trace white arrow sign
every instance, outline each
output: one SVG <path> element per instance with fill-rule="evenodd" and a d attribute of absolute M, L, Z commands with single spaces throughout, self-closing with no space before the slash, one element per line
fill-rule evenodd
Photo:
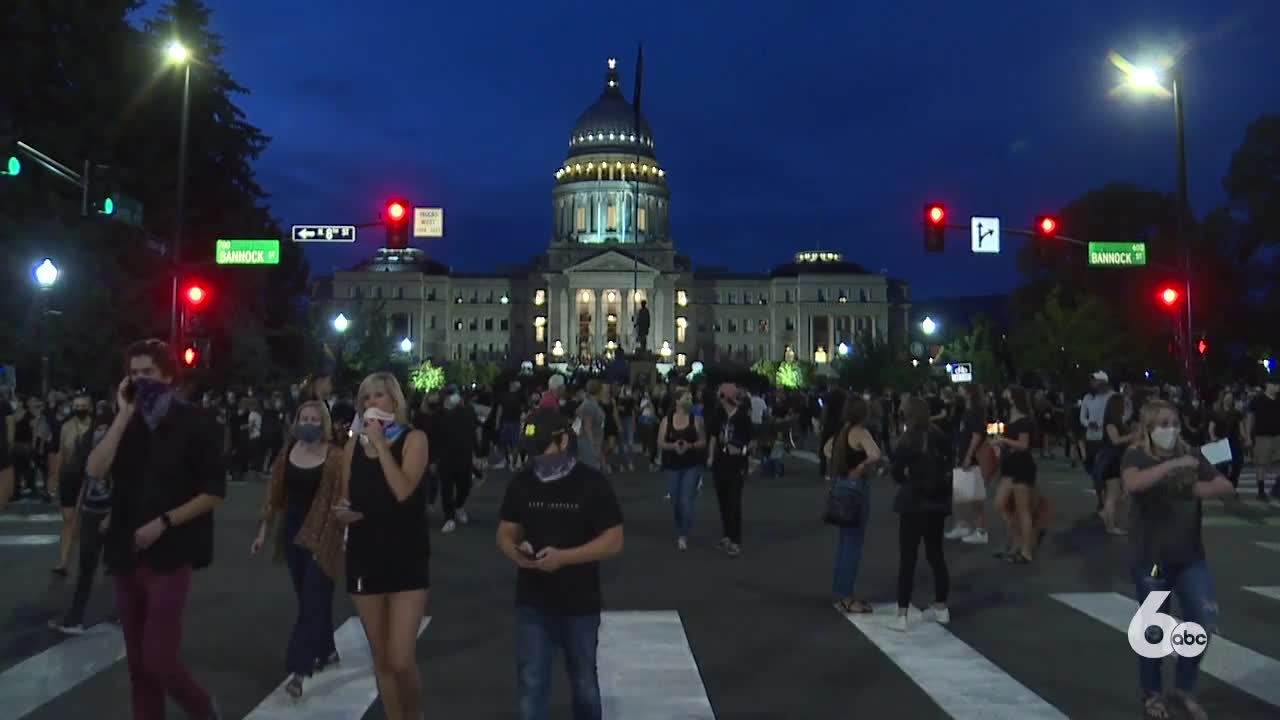
<path fill-rule="evenodd" d="M 971 221 L 972 253 L 1000 253 L 1000 221 L 998 217 L 981 217 L 973 216 Z"/>

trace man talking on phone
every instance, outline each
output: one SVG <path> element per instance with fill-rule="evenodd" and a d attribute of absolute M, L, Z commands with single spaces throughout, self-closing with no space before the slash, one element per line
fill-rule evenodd
<path fill-rule="evenodd" d="M 133 343 L 124 354 L 128 374 L 117 389 L 118 411 L 106 434 L 88 457 L 86 473 L 89 477 L 112 476 L 114 484 L 103 556 L 115 579 L 118 610 L 125 641 L 134 720 L 164 719 L 167 694 L 193 719 L 221 720 L 214 698 L 193 679 L 178 656 L 192 572 L 210 565 L 213 552 L 213 512 L 226 494 L 220 430 L 212 416 L 175 396 L 176 357 L 168 345 L 157 339 Z"/>
<path fill-rule="evenodd" d="M 556 647 L 563 648 L 570 681 L 574 720 L 601 720 L 602 706 L 597 669 L 597 649 L 603 601 L 599 568 L 600 561 L 620 553 L 624 545 L 621 507 L 607 479 L 597 470 L 579 462 L 570 450 L 570 421 L 556 409 L 536 409 L 520 428 L 523 449 L 532 460 L 512 478 L 502 502 L 496 540 L 499 550 L 518 567 L 516 590 L 516 641 L 520 720 L 547 720 L 552 678 L 552 662 Z"/>

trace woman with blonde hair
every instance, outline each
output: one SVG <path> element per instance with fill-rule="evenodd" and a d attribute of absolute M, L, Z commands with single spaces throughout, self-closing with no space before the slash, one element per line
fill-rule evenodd
<path fill-rule="evenodd" d="M 346 565 L 347 587 L 363 625 L 370 648 L 380 697 L 389 720 L 419 720 L 422 714 L 421 681 L 414 654 L 429 595 L 429 539 L 424 486 L 420 483 L 428 464 L 428 441 L 424 432 L 409 427 L 405 397 L 394 375 L 380 371 L 365 378 L 358 388 L 356 403 L 359 414 L 353 428 L 359 428 L 345 445 L 342 494 L 334 510 L 340 522 L 347 525 Z"/>
<path fill-rule="evenodd" d="M 1216 631 L 1218 609 L 1201 533 L 1202 501 L 1232 493 L 1231 482 L 1181 439 L 1181 418 L 1175 406 L 1163 400 L 1152 400 L 1142 407 L 1134 445 L 1123 455 L 1121 476 L 1124 488 L 1130 495 L 1130 520 L 1131 571 L 1136 585 L 1136 599 L 1141 607 L 1152 592 L 1166 592 L 1178 596 L 1181 621 L 1199 623 L 1210 636 Z M 1175 675 L 1176 688 L 1170 699 L 1162 696 L 1161 657 L 1171 654 L 1170 628 L 1166 628 L 1162 638 L 1157 644 L 1148 639 L 1152 652 L 1139 659 L 1139 675 L 1146 718 L 1158 719 L 1171 717 L 1166 699 L 1179 700 L 1192 718 L 1203 719 L 1208 715 L 1192 695 L 1202 655 L 1178 656 Z M 1170 613 L 1167 598 L 1157 612 Z M 1142 640 L 1150 628 L 1143 628 L 1137 639 Z"/>
<path fill-rule="evenodd" d="M 286 692 L 295 699 L 301 697 L 305 678 L 338 662 L 339 658 L 333 639 L 332 603 L 339 562 L 342 527 L 333 516 L 332 508 L 338 496 L 342 479 L 342 449 L 331 444 L 332 424 L 326 407 L 320 400 L 303 402 L 296 411 L 292 428 L 293 442 L 287 443 L 274 462 L 256 536 L 249 551 L 255 555 L 261 552 L 277 515 L 283 515 L 284 521 L 276 537 L 275 556 L 286 561 L 298 604 L 298 614 L 288 643 Z"/>

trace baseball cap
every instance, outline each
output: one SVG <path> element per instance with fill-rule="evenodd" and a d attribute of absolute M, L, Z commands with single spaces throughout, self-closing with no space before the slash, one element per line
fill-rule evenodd
<path fill-rule="evenodd" d="M 528 415 L 523 426 L 521 436 L 521 445 L 523 450 L 531 455 L 542 454 L 559 434 L 568 432 L 571 427 L 570 421 L 559 411 L 555 409 L 538 409 Z"/>
<path fill-rule="evenodd" d="M 1109 375 L 1104 371 L 1100 370 L 1093 373 L 1091 377 L 1094 380 L 1102 382 L 1110 382 Z"/>
<path fill-rule="evenodd" d="M 557 375 L 552 375 L 548 381 L 548 390 L 556 390 L 564 387 L 565 383 L 565 379 L 562 375 L 556 374 Z"/>

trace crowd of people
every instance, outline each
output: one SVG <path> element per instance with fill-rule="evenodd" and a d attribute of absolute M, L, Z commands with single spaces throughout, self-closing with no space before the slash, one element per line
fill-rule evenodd
<path fill-rule="evenodd" d="M 473 486 L 498 466 L 513 471 L 500 506 L 496 546 L 516 567 L 516 649 L 522 718 L 546 718 L 553 647 L 565 649 L 576 718 L 601 717 L 595 657 L 602 603 L 599 564 L 623 548 L 623 515 L 609 475 L 636 469 L 663 472 L 676 552 L 690 548 L 696 498 L 708 473 L 721 519 L 717 549 L 730 559 L 744 554 L 743 499 L 750 474 L 781 475 L 786 454 L 803 451 L 811 435 L 828 493 L 826 520 L 836 526 L 833 603 L 841 613 L 873 613 L 873 603 L 855 593 L 876 484 L 892 482 L 899 530 L 896 630 L 907 631 L 919 547 L 934 573 L 930 621 L 949 623 L 946 540 L 985 546 L 992 538 L 987 505 L 1001 520 L 1005 545 L 994 557 L 1014 565 L 1033 564 L 1053 517 L 1053 506 L 1038 484 L 1038 465 L 1061 446 L 1065 459 L 1083 465 L 1096 492 L 1102 532 L 1128 539 L 1137 601 L 1161 589 L 1178 593 L 1184 617 L 1212 629 L 1217 617 L 1200 531 L 1200 500 L 1234 494 L 1246 458 L 1257 466 L 1259 499 L 1280 498 L 1266 483 L 1280 463 L 1280 385 L 1222 388 L 1208 398 L 1177 387 L 1113 386 L 1105 371 L 1092 374 L 1090 392 L 1069 405 L 1058 392 L 968 384 L 900 393 L 839 387 L 775 391 L 678 377 L 652 386 L 608 382 L 596 377 L 514 375 L 497 389 L 448 386 L 407 398 L 394 375 L 374 372 L 348 395 L 327 367 L 291 388 L 218 393 L 182 388 L 170 347 L 148 340 L 126 351 L 127 375 L 113 393 L 66 392 L 0 401 L 6 424 L 0 510 L 14 494 L 61 505 L 65 526 L 53 572 L 66 575 L 78 539 L 77 577 L 67 613 L 52 625 L 68 635 L 82 632 L 85 608 L 101 561 L 114 577 L 119 618 L 125 636 L 135 718 L 161 718 L 166 695 L 196 718 L 219 717 L 214 697 L 190 676 L 178 655 L 190 575 L 212 562 L 213 511 L 225 496 L 227 483 L 261 476 L 265 488 L 260 521 L 248 549 L 258 555 L 271 541 L 298 597 L 298 615 L 288 641 L 286 692 L 301 698 L 308 678 L 340 662 L 334 642 L 333 597 L 342 576 L 366 631 L 381 699 L 390 719 L 422 717 L 422 698 L 414 647 L 429 600 L 431 518 L 449 535 L 470 524 L 466 505 Z M 1166 717 L 1171 696 L 1195 715 L 1203 712 L 1191 695 L 1199 658 L 1180 658 L 1176 693 L 1162 694 L 1158 661 L 1142 659 L 1140 678 L 1146 717 Z M 1220 440 L 1230 448 L 1229 459 L 1211 465 L 1198 448 Z"/>

